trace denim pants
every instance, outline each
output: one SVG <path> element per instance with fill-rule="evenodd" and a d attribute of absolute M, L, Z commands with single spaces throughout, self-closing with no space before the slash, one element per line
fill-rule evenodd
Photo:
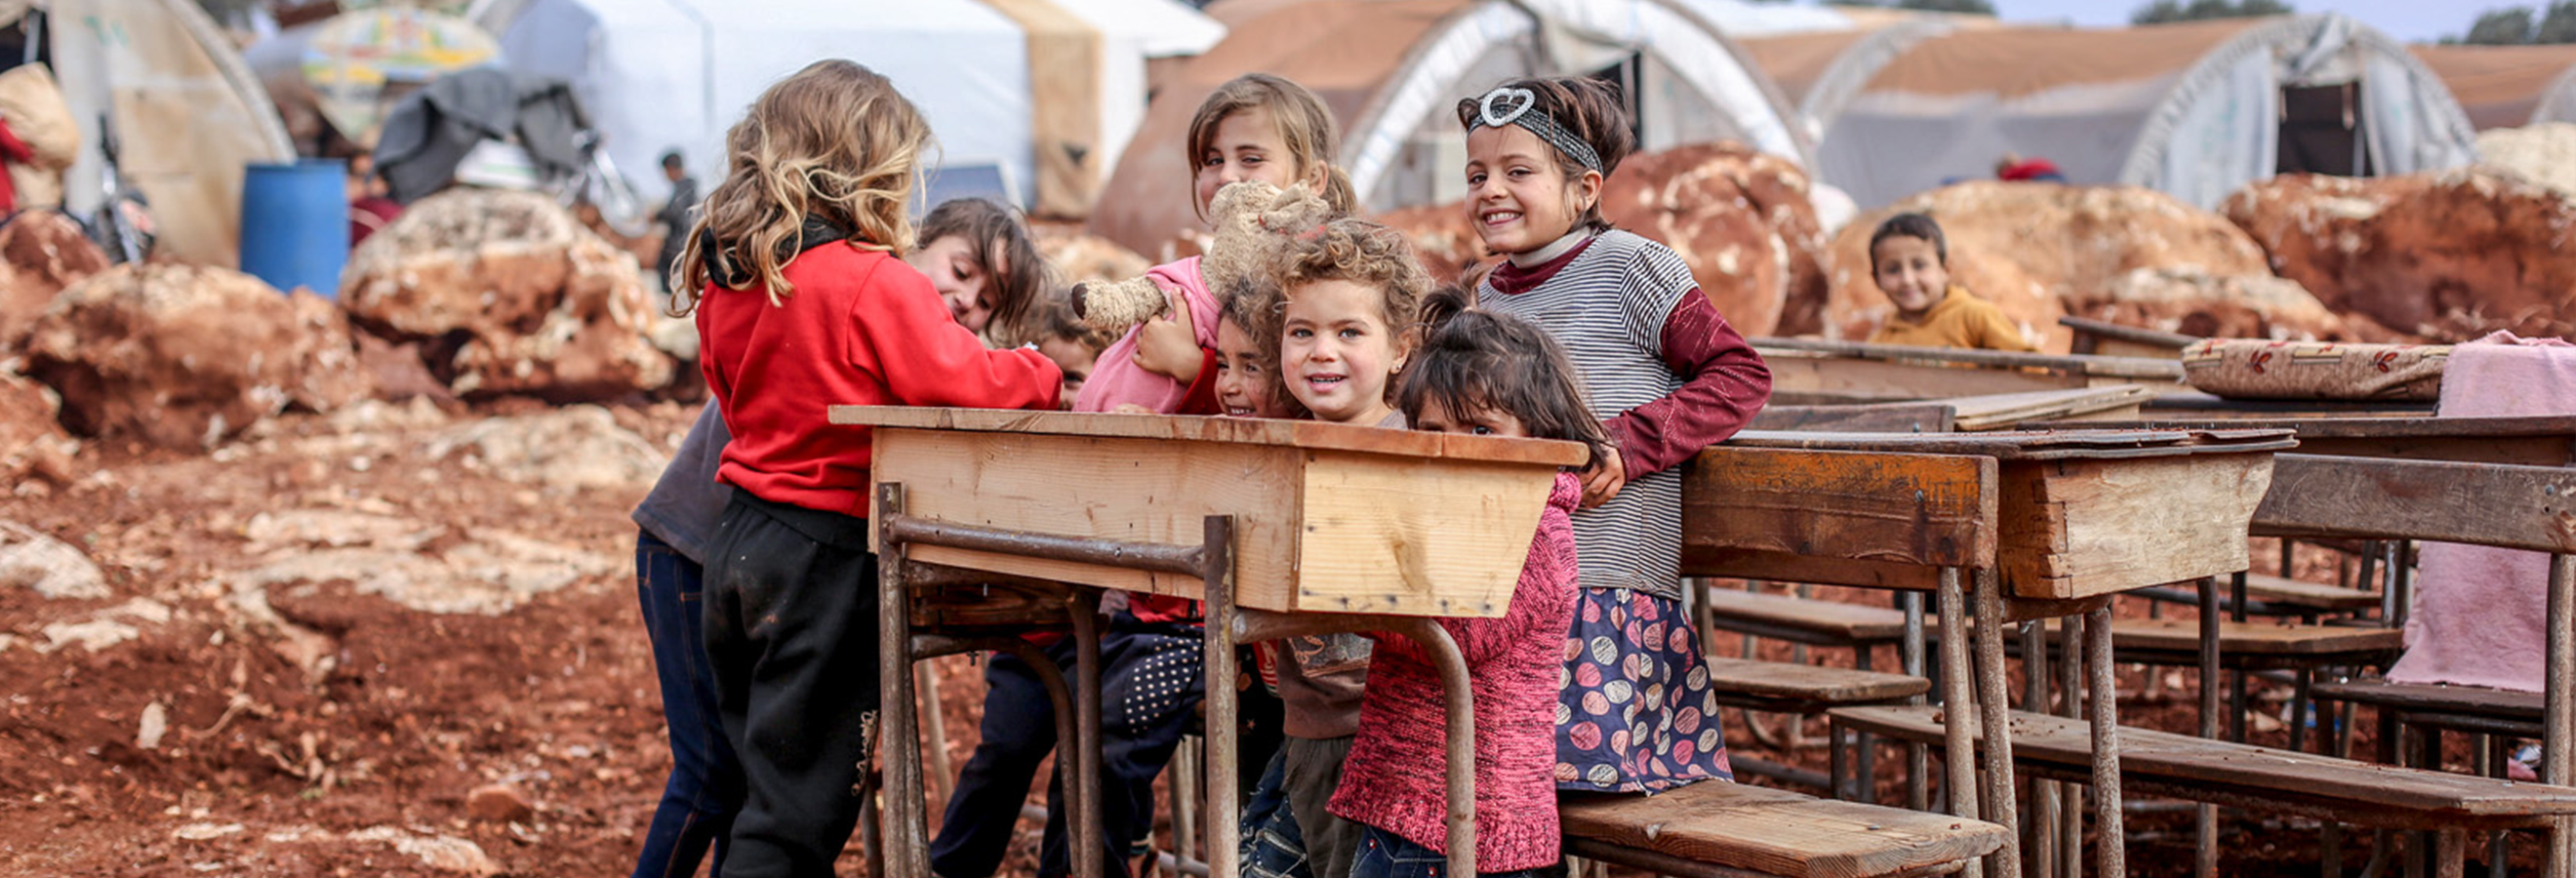
<path fill-rule="evenodd" d="M 673 764 L 633 873 L 636 878 L 694 875 L 711 845 L 714 852 L 713 871 L 720 873 L 728 846 L 727 836 L 743 795 L 741 770 L 723 734 L 702 637 L 702 567 L 649 532 L 639 531 L 636 547 L 639 604 L 652 647 Z"/>
<path fill-rule="evenodd" d="M 1372 826 L 1362 825 L 1358 849 L 1348 878 L 1442 878 L 1447 868 L 1446 856 L 1388 831 Z M 1565 870 L 1561 861 L 1557 865 L 1506 872 L 1478 872 L 1491 878 L 1563 878 Z"/>

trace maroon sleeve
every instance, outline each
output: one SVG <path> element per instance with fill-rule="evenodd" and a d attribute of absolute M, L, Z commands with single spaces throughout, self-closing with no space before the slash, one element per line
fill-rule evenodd
<path fill-rule="evenodd" d="M 1604 424 L 1620 453 L 1626 476 L 1630 481 L 1677 466 L 1708 446 L 1724 441 L 1748 424 L 1770 398 L 1771 373 L 1764 361 L 1695 288 L 1672 311 L 1662 328 L 1662 357 L 1667 367 L 1688 380 L 1671 394 L 1611 418 Z"/>
<path fill-rule="evenodd" d="M 1222 407 L 1215 389 L 1216 364 L 1217 356 L 1214 350 L 1203 348 L 1202 364 L 1195 381 L 1188 387 L 1184 398 L 1175 414 L 1184 415 L 1217 415 L 1222 413 Z"/>

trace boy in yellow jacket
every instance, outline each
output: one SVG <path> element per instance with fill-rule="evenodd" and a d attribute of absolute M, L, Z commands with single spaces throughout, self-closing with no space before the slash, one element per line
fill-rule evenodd
<path fill-rule="evenodd" d="M 2035 352 L 1999 308 L 1950 283 L 1946 260 L 1946 240 L 1938 224 L 1924 213 L 1905 213 L 1887 219 L 1873 233 L 1869 247 L 1875 283 L 1898 309 L 1869 339 L 1870 343 Z"/>

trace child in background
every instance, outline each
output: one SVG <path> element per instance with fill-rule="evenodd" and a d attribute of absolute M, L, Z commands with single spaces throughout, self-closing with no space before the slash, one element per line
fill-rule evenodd
<path fill-rule="evenodd" d="M 1039 351 L 1059 366 L 1063 375 L 1063 398 L 1068 406 L 1078 395 L 1097 363 L 1099 356 L 1115 339 L 1079 320 L 1070 306 L 1068 289 L 1059 288 L 1047 294 L 1032 315 L 1032 322 L 1037 330 L 1035 342 Z"/>
<path fill-rule="evenodd" d="M 1581 491 L 1577 475 L 1560 472 L 1504 618 L 1441 620 L 1463 653 L 1473 684 L 1475 729 L 1476 861 L 1481 874 L 1538 875 L 1560 861 L 1554 775 L 1554 721 L 1562 662 L 1558 635 L 1570 625 L 1579 583 L 1570 517 Z M 1550 337 L 1524 320 L 1466 308 L 1468 293 L 1452 288 L 1435 295 L 1422 311 L 1423 343 L 1397 394 L 1399 410 L 1416 430 L 1584 442 L 1598 456 L 1610 452 L 1608 438 L 1583 401 L 1573 367 Z M 1448 843 L 1444 695 L 1440 678 L 1419 646 L 1404 637 L 1372 635 L 1377 640 L 1358 734 L 1330 811 L 1364 827 L 1351 878 L 1435 878 L 1444 870 Z"/>
<path fill-rule="evenodd" d="M 1905 213 L 1887 219 L 1872 234 L 1870 249 L 1874 281 L 1898 310 L 1869 339 L 1870 343 L 2035 352 L 1996 306 L 1951 283 L 1947 269 L 1945 236 L 1936 221 L 1922 213 Z"/>
<path fill-rule="evenodd" d="M 1309 416 L 1289 394 L 1279 372 L 1279 345 L 1274 341 L 1265 345 L 1256 339 L 1279 339 L 1283 296 L 1272 279 L 1261 278 L 1241 282 L 1220 301 L 1215 368 L 1215 389 L 1222 414 L 1235 417 L 1300 418 Z"/>
<path fill-rule="evenodd" d="M 957 322 L 976 333 L 991 348 L 1013 348 L 1040 340 L 1032 312 L 1053 282 L 1027 227 L 1013 209 L 984 198 L 960 198 L 941 203 L 923 219 L 918 236 L 924 244 L 905 256 L 905 261 L 928 277 Z"/>
<path fill-rule="evenodd" d="M 1679 255 L 1661 245 L 1609 226 L 1599 213 L 1602 181 L 1634 147 L 1626 112 L 1612 87 L 1589 78 L 1517 79 L 1457 106 L 1467 139 L 1468 217 L 1489 250 L 1507 256 L 1476 291 L 1480 307 L 1529 320 L 1558 340 L 1584 376 L 1586 397 L 1614 445 L 1584 476 L 1583 509 L 1572 516 L 1584 588 L 1564 642 L 1555 777 L 1559 790 L 1598 792 L 1658 791 L 1708 778 L 1731 779 L 1710 682 L 1692 626 L 1679 610 L 1680 466 L 1698 451 L 1735 433 L 1769 398 L 1768 367 L 1712 307 Z"/>
<path fill-rule="evenodd" d="M 1194 209 L 1203 222 L 1218 190 L 1230 183 L 1258 179 L 1284 189 L 1300 182 L 1323 194 L 1338 215 L 1355 209 L 1349 184 L 1333 166 L 1336 135 L 1331 115 L 1320 99 L 1302 86 L 1272 75 L 1255 73 L 1243 75 L 1222 85 L 1200 104 L 1189 125 L 1185 148 L 1192 172 Z M 1216 410 L 1203 373 L 1213 365 L 1218 304 L 1199 270 L 1198 256 L 1151 268 L 1147 275 L 1176 299 L 1169 316 L 1148 320 L 1107 349 L 1075 410 L 1099 413 L 1130 405 L 1163 414 L 1213 414 Z M 1205 402 L 1184 407 L 1185 399 Z"/>
<path fill-rule="evenodd" d="M 898 262 L 914 238 L 905 214 L 930 132 L 922 117 L 885 77 L 852 62 L 827 59 L 768 87 L 727 135 L 728 179 L 708 198 L 681 260 L 673 314 L 696 313 L 705 378 L 733 438 L 722 450 L 717 480 L 735 487 L 706 551 L 704 637 L 725 733 L 745 772 L 747 796 L 732 828 L 726 874 L 827 876 L 856 823 L 868 777 L 879 700 L 877 558 L 867 550 L 868 445 L 865 431 L 827 425 L 820 403 L 1053 408 L 1061 385 L 1057 368 L 1033 350 L 988 351 L 954 319 L 926 278 Z"/>

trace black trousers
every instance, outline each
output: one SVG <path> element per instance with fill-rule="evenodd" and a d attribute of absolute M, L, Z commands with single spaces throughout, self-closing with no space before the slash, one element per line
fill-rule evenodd
<path fill-rule="evenodd" d="M 873 762 L 880 695 L 877 558 L 866 549 L 866 519 L 765 501 L 738 489 L 725 510 L 705 559 L 704 636 L 724 732 L 740 760 L 748 794 L 734 822 L 723 878 L 829 877 L 863 810 L 858 788 Z"/>

